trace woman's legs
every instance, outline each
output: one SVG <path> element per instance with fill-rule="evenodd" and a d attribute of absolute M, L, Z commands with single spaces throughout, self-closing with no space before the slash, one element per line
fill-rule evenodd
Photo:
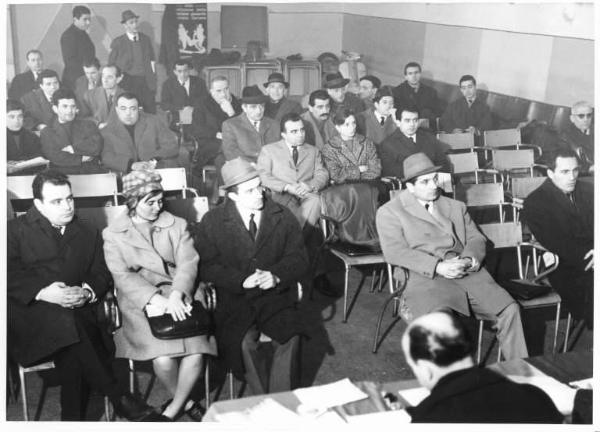
<path fill-rule="evenodd" d="M 173 398 L 172 402 L 167 406 L 162 414 L 173 419 L 184 407 L 189 408 L 193 402 L 186 403 L 190 393 L 202 371 L 203 359 L 201 354 L 194 354 L 179 358 L 159 357 L 153 360 L 154 371 L 159 380 L 163 383 Z"/>

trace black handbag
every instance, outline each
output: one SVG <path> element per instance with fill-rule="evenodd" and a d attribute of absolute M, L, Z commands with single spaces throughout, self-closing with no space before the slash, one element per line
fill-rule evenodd
<path fill-rule="evenodd" d="M 506 280 L 499 283 L 515 300 L 528 300 L 548 294 L 552 290 L 551 286 L 535 283 L 530 281 L 518 280 Z"/>
<path fill-rule="evenodd" d="M 111 288 L 98 303 L 96 311 L 97 313 L 97 320 L 100 327 L 108 333 L 111 334 L 121 327 L 122 323 L 121 314 L 116 297 Z"/>

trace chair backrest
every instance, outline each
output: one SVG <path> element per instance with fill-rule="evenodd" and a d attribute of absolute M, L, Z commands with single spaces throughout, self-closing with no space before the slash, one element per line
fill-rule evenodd
<path fill-rule="evenodd" d="M 449 160 L 452 167 L 452 174 L 458 174 L 476 171 L 479 167 L 478 160 L 478 154 L 474 152 L 470 152 L 466 153 L 462 153 L 448 154 L 447 156 Z"/>
<path fill-rule="evenodd" d="M 500 183 L 482 183 L 478 184 L 465 184 L 456 189 L 456 199 L 464 202 L 469 207 L 474 207 L 498 205 L 504 203 L 504 194 L 503 185 Z"/>
<path fill-rule="evenodd" d="M 517 146 L 521 144 L 521 134 L 520 130 L 516 129 L 503 129 L 499 130 L 490 130 L 484 131 L 484 146 L 489 147 L 498 147 L 513 146 Z"/>
<path fill-rule="evenodd" d="M 523 168 L 531 168 L 534 164 L 534 151 L 530 149 L 524 150 L 492 150 L 492 167 L 495 169 L 500 171 Z"/>
<path fill-rule="evenodd" d="M 525 199 L 528 195 L 539 187 L 548 177 L 518 177 L 511 179 L 511 188 L 512 196 L 515 198 Z"/>
<path fill-rule="evenodd" d="M 474 138 L 474 134 L 469 132 L 462 133 L 441 133 L 437 134 L 437 138 L 442 142 L 450 146 L 452 150 L 456 150 L 469 149 L 474 147 L 475 143 Z"/>
<path fill-rule="evenodd" d="M 163 200 L 164 209 L 176 216 L 183 218 L 189 223 L 200 222 L 202 218 L 209 210 L 208 198 L 204 196 L 200 197 L 169 199 Z"/>
<path fill-rule="evenodd" d="M 269 74 L 276 72 L 283 72 L 281 62 L 275 59 L 273 60 L 265 60 L 254 62 L 244 62 L 244 86 L 258 85 L 259 89 L 263 89 L 263 83 L 267 81 Z"/>
<path fill-rule="evenodd" d="M 7 176 L 7 188 L 9 199 L 33 199 L 32 183 L 35 176 L 33 175 L 29 175 L 25 176 Z"/>
<path fill-rule="evenodd" d="M 181 167 L 179 168 L 164 168 L 155 170 L 162 178 L 161 184 L 164 191 L 181 191 L 184 198 L 186 197 L 187 181 L 185 168 Z"/>
<path fill-rule="evenodd" d="M 497 223 L 483 224 L 479 225 L 482 232 L 492 243 L 495 248 L 501 248 L 518 247 L 522 242 L 522 227 L 520 223 L 508 222 L 503 223 Z"/>
<path fill-rule="evenodd" d="M 120 214 L 126 211 L 127 207 L 126 205 L 119 205 L 117 206 L 98 207 L 76 208 L 76 214 L 80 220 L 101 231 L 105 228 Z"/>
<path fill-rule="evenodd" d="M 212 66 L 205 66 L 203 69 L 207 85 L 210 86 L 211 79 L 217 76 L 225 76 L 228 80 L 230 92 L 236 96 L 240 96 L 243 86 L 243 66 L 240 64 L 233 64 L 235 65 Z"/>
<path fill-rule="evenodd" d="M 289 83 L 288 96 L 299 96 L 306 95 L 317 89 L 321 88 L 321 63 L 315 60 L 302 60 L 298 61 L 286 61 L 284 64 L 284 75 Z"/>

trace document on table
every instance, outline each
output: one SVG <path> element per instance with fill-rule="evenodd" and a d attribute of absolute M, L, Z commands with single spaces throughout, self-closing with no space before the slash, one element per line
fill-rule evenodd
<path fill-rule="evenodd" d="M 40 156 L 31 159 L 19 161 L 11 161 L 10 166 L 17 170 L 23 170 L 27 168 L 44 165 L 47 165 L 50 161 Z"/>
<path fill-rule="evenodd" d="M 573 409 L 575 394 L 577 390 L 566 385 L 549 376 L 543 374 L 538 376 L 537 374 L 532 376 L 523 376 L 509 375 L 506 377 L 518 383 L 531 384 L 543 390 L 552 400 L 560 412 L 564 415 L 570 415 Z"/>
<path fill-rule="evenodd" d="M 298 389 L 293 391 L 293 393 L 305 407 L 326 408 L 342 405 L 364 399 L 369 396 L 355 386 L 348 378 L 329 384 L 318 386 Z"/>
<path fill-rule="evenodd" d="M 401 390 L 398 392 L 401 397 L 407 402 L 408 402 L 410 406 L 416 406 L 431 393 L 425 387 L 419 387 L 415 388 Z"/>
<path fill-rule="evenodd" d="M 257 404 L 242 411 L 217 414 L 215 418 L 218 422 L 241 423 L 245 423 L 250 422 L 260 424 L 288 425 L 296 423 L 302 420 L 301 417 L 294 412 L 283 406 L 271 398 L 266 398 Z"/>
<path fill-rule="evenodd" d="M 364 430 L 371 430 L 379 428 L 383 430 L 389 428 L 390 425 L 405 424 L 411 423 L 411 416 L 403 409 L 401 410 L 393 410 L 366 414 L 347 416 L 346 419 L 347 423 L 353 426 L 357 426 L 364 427 Z"/>
<path fill-rule="evenodd" d="M 588 379 L 577 380 L 579 381 L 574 381 L 569 383 L 570 386 L 576 388 L 576 389 L 591 390 L 593 389 L 593 378 L 586 378 Z"/>

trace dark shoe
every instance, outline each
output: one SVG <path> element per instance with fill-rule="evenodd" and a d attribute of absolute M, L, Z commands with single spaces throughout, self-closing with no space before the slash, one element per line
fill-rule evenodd
<path fill-rule="evenodd" d="M 186 410 L 185 412 L 193 421 L 197 422 L 201 422 L 203 417 L 206 412 L 205 408 L 202 406 L 200 402 L 196 401 L 194 401 L 194 402 L 190 409 Z"/>
<path fill-rule="evenodd" d="M 130 421 L 148 421 L 144 418 L 156 413 L 153 408 L 138 398 L 129 393 L 127 393 L 120 396 L 117 400 L 113 401 L 114 408 L 117 415 L 125 418 Z"/>

